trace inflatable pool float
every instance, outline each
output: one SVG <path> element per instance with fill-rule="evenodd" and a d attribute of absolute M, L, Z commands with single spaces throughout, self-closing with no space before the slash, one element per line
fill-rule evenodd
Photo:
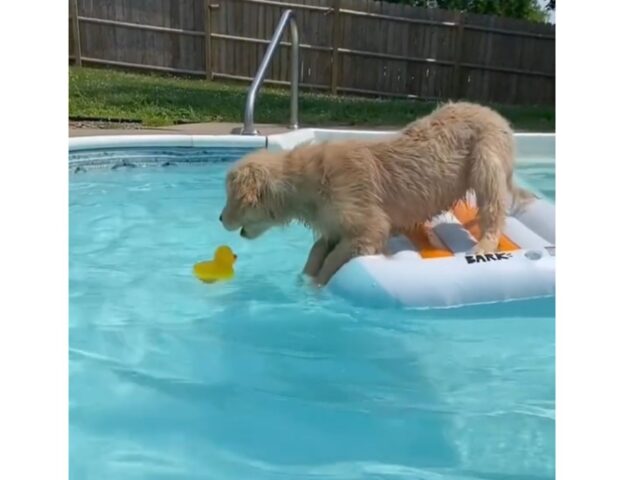
<path fill-rule="evenodd" d="M 392 238 L 389 243 L 390 256 L 366 256 L 354 258 L 340 269 L 329 282 L 328 287 L 332 292 L 362 305 L 422 307 L 426 308 L 463 306 L 555 296 L 555 205 L 548 200 L 538 197 L 518 213 L 510 213 L 507 217 L 503 235 L 496 253 L 480 255 L 470 253 L 480 235 L 476 219 L 477 213 L 474 198 L 468 197 L 466 201 L 460 202 L 454 209 L 439 216 L 426 225 Z"/>

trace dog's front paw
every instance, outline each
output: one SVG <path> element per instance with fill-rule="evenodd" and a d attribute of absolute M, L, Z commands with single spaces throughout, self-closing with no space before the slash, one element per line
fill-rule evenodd
<path fill-rule="evenodd" d="M 311 281 L 311 277 L 304 272 L 300 272 L 296 277 L 296 284 L 299 286 L 303 286 L 308 285 Z"/>
<path fill-rule="evenodd" d="M 319 289 L 322 285 L 319 284 L 316 278 L 307 274 L 303 272 L 297 276 L 297 280 L 296 282 L 298 286 L 315 289 Z"/>
<path fill-rule="evenodd" d="M 321 278 L 321 276 L 317 276 L 312 279 L 312 283 L 314 287 L 318 289 L 322 288 L 327 284 L 328 280 L 328 279 Z"/>

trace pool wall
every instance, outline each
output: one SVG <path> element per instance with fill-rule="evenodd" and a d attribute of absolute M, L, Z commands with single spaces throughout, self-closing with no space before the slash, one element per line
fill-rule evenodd
<path fill-rule="evenodd" d="M 190 152 L 197 149 L 215 149 L 224 151 L 228 149 L 241 149 L 241 153 L 262 148 L 276 151 L 291 149 L 302 144 L 343 139 L 383 139 L 397 133 L 397 131 L 374 131 L 307 128 L 269 136 L 215 135 L 126 135 L 79 137 L 69 138 L 70 167 L 83 164 L 96 156 L 96 152 L 120 150 L 143 148 L 160 149 L 164 148 L 169 149 L 173 147 Z M 532 160 L 552 163 L 555 157 L 555 134 L 545 133 L 515 133 L 518 161 Z M 118 161 L 115 155 L 111 155 L 110 163 Z"/>
<path fill-rule="evenodd" d="M 387 138 L 397 133 L 397 131 L 373 131 L 317 129 L 303 129 L 297 131 L 274 135 L 267 137 L 267 149 L 272 150 L 280 150 L 291 149 L 301 144 L 312 143 L 342 139 L 357 139 L 366 140 Z M 518 159 L 539 159 L 549 162 L 553 161 L 555 156 L 555 134 L 545 133 L 516 133 L 515 135 Z"/>

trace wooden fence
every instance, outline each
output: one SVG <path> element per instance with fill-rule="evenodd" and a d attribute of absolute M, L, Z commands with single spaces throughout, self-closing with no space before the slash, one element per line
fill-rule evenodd
<path fill-rule="evenodd" d="M 512 19 L 406 6 L 370 0 L 70 0 L 70 59 L 76 64 L 98 64 L 202 76 L 212 79 L 252 80 L 282 11 L 287 8 L 294 9 L 300 32 L 302 86 L 331 92 L 433 99 L 461 98 L 486 102 L 553 105 L 555 101 L 555 26 Z M 287 84 L 289 77 L 288 36 L 276 55 L 265 83 Z"/>

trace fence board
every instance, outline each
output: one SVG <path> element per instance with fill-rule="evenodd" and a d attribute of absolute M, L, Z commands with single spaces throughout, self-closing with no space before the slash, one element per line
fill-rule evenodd
<path fill-rule="evenodd" d="M 555 26 L 513 19 L 454 12 L 367 0 L 340 0 L 340 15 L 334 13 L 335 0 L 149 0 L 77 0 L 82 54 L 85 63 L 109 63 L 122 66 L 195 74 L 208 71 L 216 78 L 245 79 L 254 76 L 283 9 L 295 8 L 301 43 L 301 84 L 333 91 L 393 96 L 410 96 L 435 99 L 462 98 L 476 101 L 512 104 L 555 104 Z M 267 73 L 267 82 L 280 85 L 287 83 L 290 77 L 290 45 L 280 47 Z M 73 27 L 70 20 L 70 57 L 74 56 Z M 204 13 L 207 3 L 213 4 L 210 17 Z M 205 18 L 212 18 L 211 29 L 206 29 Z M 212 44 L 211 52 L 206 51 L 206 44 Z M 206 32 L 210 33 L 209 42 L 205 38 Z M 284 41 L 291 41 L 287 32 Z"/>

